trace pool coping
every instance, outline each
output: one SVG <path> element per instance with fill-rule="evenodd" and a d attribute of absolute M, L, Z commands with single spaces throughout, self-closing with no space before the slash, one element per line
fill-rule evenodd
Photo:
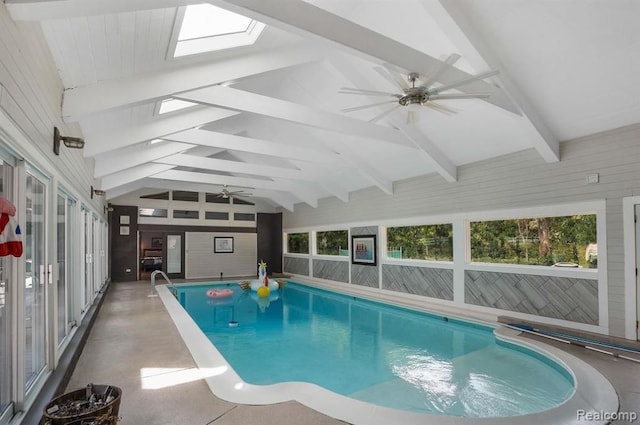
<path fill-rule="evenodd" d="M 156 290 L 199 369 L 206 371 L 206 381 L 213 394 L 219 398 L 234 403 L 253 405 L 265 405 L 285 402 L 293 400 L 331 417 L 357 425 L 387 425 L 392 422 L 406 425 L 522 425 L 555 424 L 559 425 L 583 423 L 578 418 L 577 411 L 598 413 L 605 412 L 616 413 L 619 406 L 618 397 L 612 385 L 603 375 L 590 365 L 564 351 L 541 342 L 525 339 L 520 336 L 521 332 L 501 325 L 454 313 L 449 315 L 460 320 L 480 323 L 494 327 L 494 333 L 497 339 L 528 348 L 547 356 L 567 368 L 573 376 L 576 390 L 564 403 L 550 409 L 527 415 L 496 418 L 470 418 L 418 413 L 384 407 L 354 399 L 335 393 L 316 385 L 304 382 L 287 382 L 269 385 L 255 385 L 244 382 L 228 363 L 170 292 L 166 285 L 157 285 Z M 589 421 L 588 424 L 606 424 L 608 421 Z M 415 309 L 415 304 L 406 306 Z M 331 284 L 328 289 L 336 289 Z"/>

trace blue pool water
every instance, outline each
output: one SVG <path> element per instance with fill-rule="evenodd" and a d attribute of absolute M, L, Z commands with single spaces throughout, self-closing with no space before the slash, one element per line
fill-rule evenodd
<path fill-rule="evenodd" d="M 289 381 L 303 381 L 317 384 L 339 394 L 383 406 L 417 412 L 473 417 L 495 417 L 521 415 L 540 411 L 559 405 L 573 393 L 574 385 L 571 375 L 556 363 L 533 351 L 498 341 L 493 337 L 492 328 L 400 308 L 289 282 L 285 287 L 272 296 L 268 306 L 259 305 L 255 292 L 244 292 L 235 284 L 229 285 L 234 291 L 233 296 L 225 299 L 211 299 L 206 296 L 206 290 L 220 285 L 201 285 L 179 286 L 177 296 L 181 304 L 243 380 L 252 384 L 270 384 Z M 231 321 L 238 322 L 236 327 L 228 326 Z"/>

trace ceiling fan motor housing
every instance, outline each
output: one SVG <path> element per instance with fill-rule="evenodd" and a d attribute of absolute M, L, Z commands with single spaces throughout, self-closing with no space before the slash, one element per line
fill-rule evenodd
<path fill-rule="evenodd" d="M 401 96 L 398 100 L 399 104 L 403 106 L 407 106 L 412 104 L 416 104 L 423 105 L 429 101 L 429 95 L 428 90 L 424 87 L 414 87 L 407 90 L 405 95 Z"/>

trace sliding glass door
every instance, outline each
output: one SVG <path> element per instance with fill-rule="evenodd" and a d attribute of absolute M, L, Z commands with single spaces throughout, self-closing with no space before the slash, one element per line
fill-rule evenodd
<path fill-rule="evenodd" d="M 16 262 L 12 257 L 6 256 L 0 258 L 0 423 L 4 422 L 3 418 L 7 419 L 13 414 L 12 403 L 12 368 L 13 360 L 11 343 L 13 334 L 11 324 L 12 311 L 11 306 L 16 293 L 15 284 L 12 288 L 11 282 L 15 282 L 16 276 Z M 13 184 L 14 168 L 0 160 L 0 196 L 10 202 L 14 201 L 13 190 Z"/>
<path fill-rule="evenodd" d="M 46 204 L 47 186 L 42 180 L 27 172 L 26 181 L 26 217 L 24 235 L 25 276 L 23 329 L 24 335 L 24 385 L 27 392 L 44 369 L 47 363 L 47 351 L 46 338 L 47 334 L 46 305 L 46 286 L 49 282 L 51 274 L 46 260 Z"/>

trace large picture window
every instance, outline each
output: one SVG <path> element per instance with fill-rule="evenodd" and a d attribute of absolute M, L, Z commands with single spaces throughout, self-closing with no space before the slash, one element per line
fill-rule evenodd
<path fill-rule="evenodd" d="M 426 225 L 395 227 L 391 227 L 387 228 L 387 258 L 407 259 L 441 261 L 453 261 L 453 246 L 452 239 L 453 231 L 452 224 L 437 224 L 435 225 Z"/>
<path fill-rule="evenodd" d="M 324 231 L 316 233 L 316 251 L 318 255 L 349 256 L 348 241 L 348 230 L 338 230 L 336 231 Z"/>
<path fill-rule="evenodd" d="M 478 262 L 537 265 L 563 267 L 574 267 L 597 268 L 597 245 L 596 214 L 553 217 L 539 217 L 503 220 L 470 222 L 471 261 Z"/>
<path fill-rule="evenodd" d="M 287 235 L 287 253 L 296 253 L 309 254 L 309 233 L 291 233 Z"/>

